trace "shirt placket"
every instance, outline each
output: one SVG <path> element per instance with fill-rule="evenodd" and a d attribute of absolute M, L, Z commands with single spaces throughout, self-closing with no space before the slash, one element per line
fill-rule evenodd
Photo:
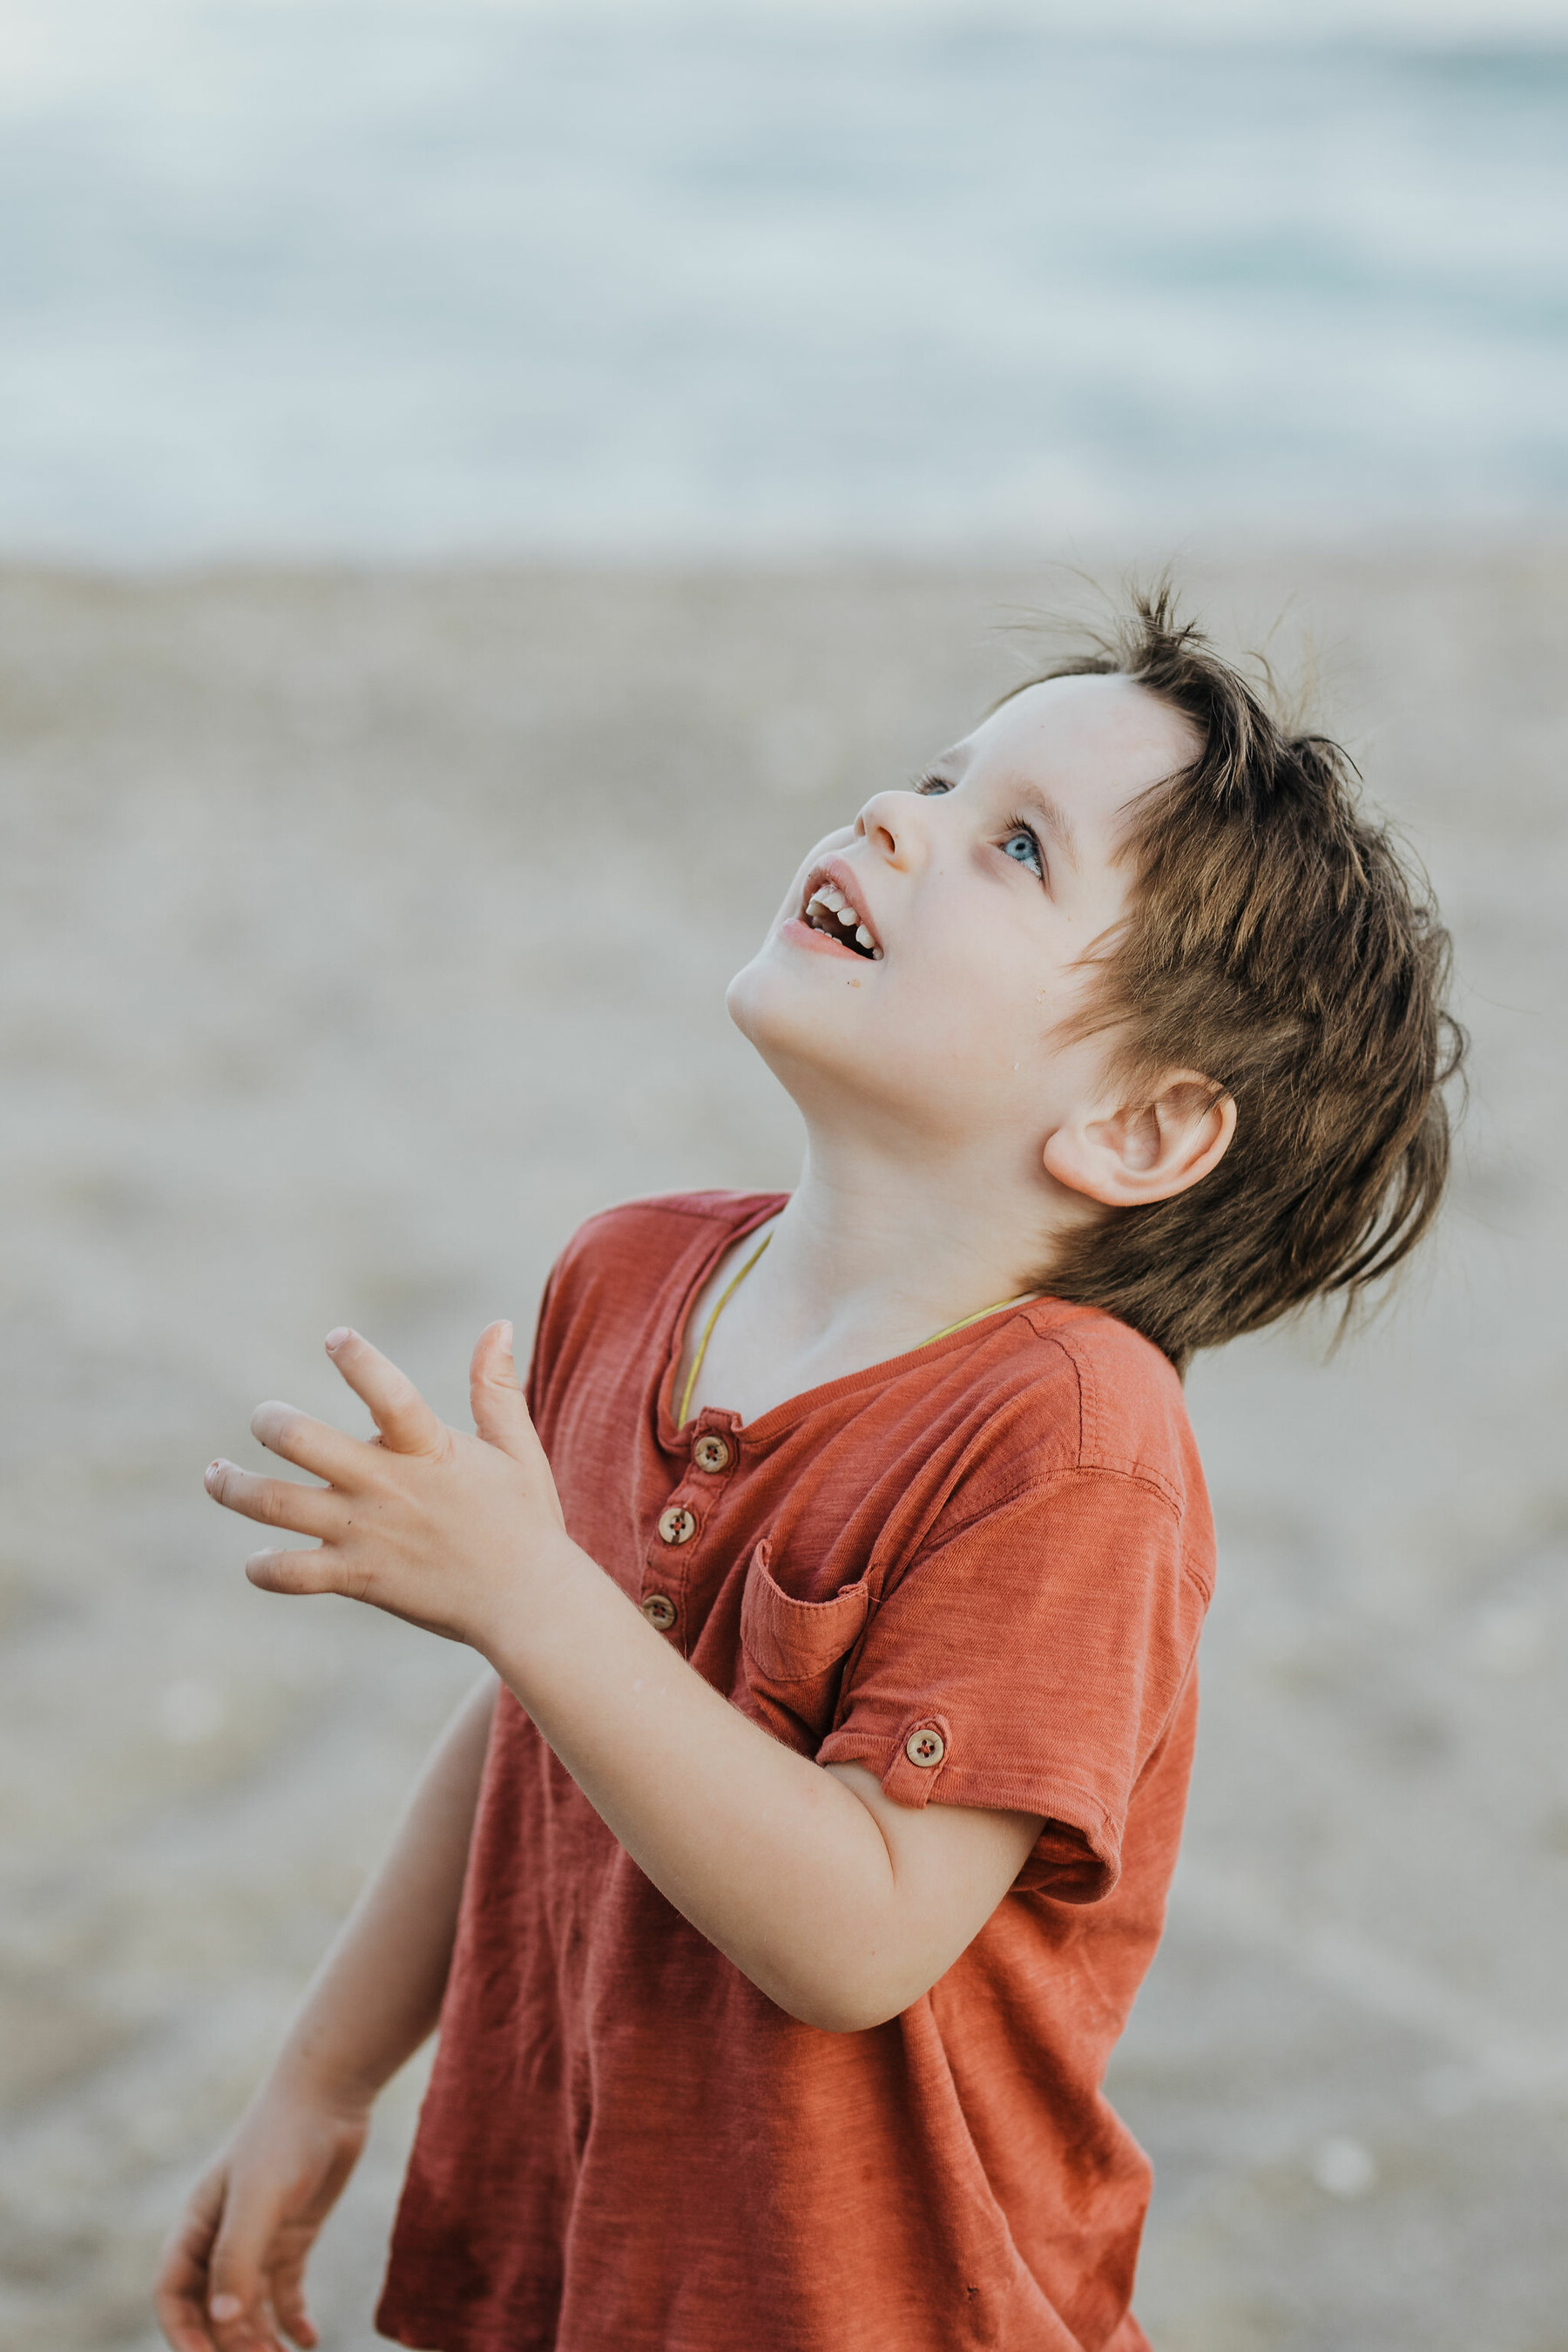
<path fill-rule="evenodd" d="M 644 1554 L 639 1605 L 649 1622 L 689 1656 L 696 1630 L 689 1622 L 696 1571 L 702 1558 L 703 1538 L 724 1492 L 738 1465 L 740 1454 L 737 1417 L 708 1408 L 681 1433 L 687 1444 L 686 1466 L 658 1516 Z"/>

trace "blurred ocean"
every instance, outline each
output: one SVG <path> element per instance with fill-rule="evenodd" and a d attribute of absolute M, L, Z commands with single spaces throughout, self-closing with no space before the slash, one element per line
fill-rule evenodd
<path fill-rule="evenodd" d="M 1568 47 L 1552 31 L 1404 37 L 1077 35 L 1020 10 L 527 7 L 484 0 L 58 0 L 9 4 L 0 23 L 0 551 L 137 562 L 229 554 L 650 553 L 1036 545 L 1075 534 L 1338 535 L 1348 529 L 1519 528 L 1568 512 Z"/>

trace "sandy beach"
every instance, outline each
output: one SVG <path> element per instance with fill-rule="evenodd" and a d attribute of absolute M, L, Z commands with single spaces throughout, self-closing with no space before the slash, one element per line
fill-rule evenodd
<path fill-rule="evenodd" d="M 610 1199 L 688 1184 L 788 1184 L 797 1150 L 794 1113 L 726 1021 L 721 1002 L 805 845 L 950 739 L 1028 659 L 1027 615 L 1077 593 L 1062 572 L 949 569 L 219 572 L 143 580 L 0 571 L 5 1528 L 0 1552 L 0 2342 L 24 2352 L 150 2352 L 153 2251 L 186 2185 L 255 2083 L 302 1982 L 383 1842 L 425 1746 L 476 1669 L 468 1654 L 336 1601 L 286 1603 L 245 1584 L 242 1539 L 203 1497 L 199 1474 L 267 1394 L 339 1412 L 320 1337 L 339 1319 L 364 1328 L 458 1418 L 472 1336 L 494 1314 L 528 1325 L 544 1271 L 576 1222 Z M 1264 637 L 1287 671 L 1310 648 L 1325 714 L 1430 867 L 1456 934 L 1474 1083 L 1449 1214 L 1391 1309 L 1325 1362 L 1327 1328 L 1292 1328 L 1199 1362 L 1189 1386 L 1221 1529 L 1198 1771 L 1167 1942 L 1115 2065 L 1112 2091 L 1159 2171 L 1138 2307 L 1158 2352 L 1547 2352 L 1568 2345 L 1561 2219 L 1568 2189 L 1568 1474 L 1563 1070 L 1568 994 L 1568 546 L 1427 547 L 1194 565 L 1194 594 L 1227 643 Z M 371 2152 L 317 2259 L 316 2304 L 330 2352 L 369 2352 L 373 2295 L 420 2080 L 416 2067 L 388 2094 Z"/>

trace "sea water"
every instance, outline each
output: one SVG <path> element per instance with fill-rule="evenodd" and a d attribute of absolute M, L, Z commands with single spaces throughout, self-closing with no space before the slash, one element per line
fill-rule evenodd
<path fill-rule="evenodd" d="M 0 551 L 134 562 L 229 555 L 633 554 L 1051 545 L 1075 535 L 1533 526 L 1568 512 L 1568 49 L 1550 38 L 1245 37 L 1096 36 L 1016 9 L 527 8 L 491 0 L 58 0 L 13 4 L 0 26 Z"/>

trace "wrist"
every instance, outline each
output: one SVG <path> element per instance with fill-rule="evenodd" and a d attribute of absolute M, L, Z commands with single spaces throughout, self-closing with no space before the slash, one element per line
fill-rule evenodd
<path fill-rule="evenodd" d="M 342 2054 L 292 2040 L 281 2050 L 258 2095 L 260 2103 L 275 2097 L 291 2105 L 310 2106 L 342 2118 L 366 2119 L 394 2067 L 373 2072 Z"/>
<path fill-rule="evenodd" d="M 562 1644 L 570 1652 L 582 1633 L 584 1615 L 612 1584 L 603 1570 L 561 1528 L 552 1528 L 530 1547 L 528 1574 L 510 1580 L 487 1611 L 484 1623 L 470 1635 L 470 1643 L 526 1706 L 528 1686 L 549 1676 L 551 1661 Z"/>

